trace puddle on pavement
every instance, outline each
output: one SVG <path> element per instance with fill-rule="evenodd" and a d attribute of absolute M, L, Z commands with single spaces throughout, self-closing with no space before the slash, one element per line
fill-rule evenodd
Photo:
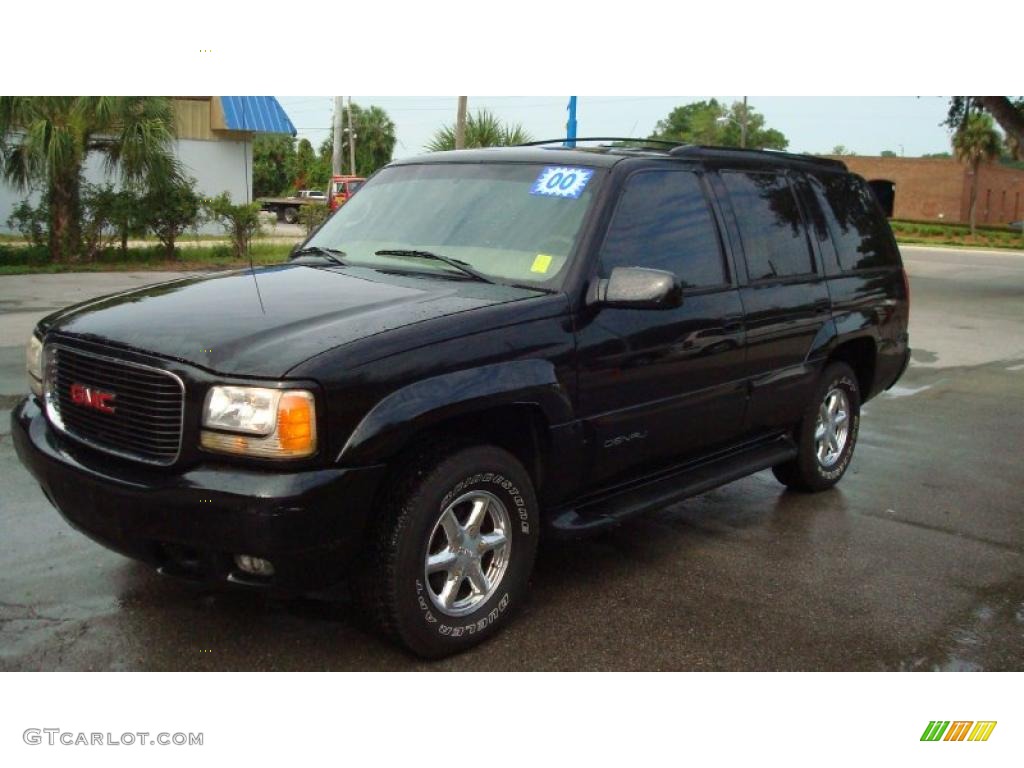
<path fill-rule="evenodd" d="M 993 671 L 1000 670 L 1019 671 L 1024 665 L 1024 583 L 1016 581 L 993 588 L 979 591 L 977 604 L 964 615 L 961 621 L 950 627 L 934 646 L 883 667 L 886 671 Z"/>
<path fill-rule="evenodd" d="M 888 390 L 884 394 L 889 397 L 904 397 L 916 395 L 932 388 L 932 384 L 915 387 L 910 387 L 898 385 L 894 385 Z"/>

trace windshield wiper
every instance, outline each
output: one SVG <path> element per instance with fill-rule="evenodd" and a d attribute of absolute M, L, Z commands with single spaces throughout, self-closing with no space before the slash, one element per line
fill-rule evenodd
<path fill-rule="evenodd" d="M 290 255 L 289 260 L 293 260 L 305 256 L 315 256 L 323 258 L 337 265 L 346 266 L 347 264 L 343 259 L 348 255 L 341 250 L 317 246 L 308 246 L 295 251 Z"/>
<path fill-rule="evenodd" d="M 474 269 L 464 262 L 459 260 L 437 254 L 431 251 L 411 249 L 384 249 L 375 251 L 375 255 L 422 258 L 439 261 L 448 265 L 481 282 L 494 285 L 494 281 Z"/>

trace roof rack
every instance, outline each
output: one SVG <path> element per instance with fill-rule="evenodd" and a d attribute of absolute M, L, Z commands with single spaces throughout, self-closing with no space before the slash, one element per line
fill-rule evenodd
<path fill-rule="evenodd" d="M 628 137 L 616 137 L 601 136 L 597 137 L 578 137 L 570 138 L 566 137 L 554 139 L 527 142 L 516 145 L 522 147 L 541 146 L 551 144 L 564 144 L 568 142 L 601 141 L 609 141 L 628 142 L 651 145 L 663 145 L 669 147 L 679 147 L 684 146 L 683 142 L 655 139 Z"/>
<path fill-rule="evenodd" d="M 673 156 L 683 156 L 691 154 L 704 154 L 725 155 L 744 154 L 768 156 L 846 170 L 847 166 L 842 162 L 834 159 L 813 155 L 793 153 L 771 149 L 757 149 L 733 147 L 687 144 L 683 144 L 669 150 L 669 154 Z"/>

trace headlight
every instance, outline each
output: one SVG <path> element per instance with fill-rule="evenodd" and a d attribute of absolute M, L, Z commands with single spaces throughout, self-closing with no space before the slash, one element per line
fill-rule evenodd
<path fill-rule="evenodd" d="M 36 395 L 41 397 L 43 392 L 42 387 L 42 352 L 43 348 L 42 341 L 33 334 L 30 338 L 26 347 L 26 367 L 28 375 L 30 389 Z"/>
<path fill-rule="evenodd" d="M 215 386 L 210 389 L 205 401 L 200 445 L 207 450 L 268 458 L 298 458 L 312 455 L 316 449 L 316 430 L 315 399 L 311 392 L 304 390 L 281 390 L 251 387 Z"/>

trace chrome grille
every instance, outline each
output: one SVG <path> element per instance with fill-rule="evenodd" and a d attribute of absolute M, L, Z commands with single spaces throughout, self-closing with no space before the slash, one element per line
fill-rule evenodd
<path fill-rule="evenodd" d="M 68 435 L 99 450 L 146 463 L 168 465 L 175 461 L 180 451 L 184 403 L 184 384 L 177 375 L 160 369 L 58 344 L 46 346 L 46 402 L 51 421 Z M 76 403 L 72 396 L 72 385 L 79 385 L 93 391 L 113 394 L 113 412 L 104 412 L 86 404 Z"/>

